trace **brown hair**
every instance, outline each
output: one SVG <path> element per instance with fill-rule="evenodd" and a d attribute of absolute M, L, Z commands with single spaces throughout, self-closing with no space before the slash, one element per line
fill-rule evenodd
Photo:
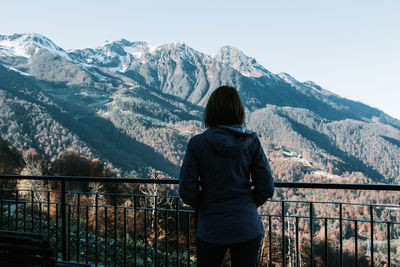
<path fill-rule="evenodd" d="M 243 125 L 245 120 L 243 104 L 237 91 L 235 88 L 228 86 L 219 86 L 211 95 L 208 101 L 203 114 L 204 123 L 207 128 L 211 127 L 215 127 L 219 125 Z"/>

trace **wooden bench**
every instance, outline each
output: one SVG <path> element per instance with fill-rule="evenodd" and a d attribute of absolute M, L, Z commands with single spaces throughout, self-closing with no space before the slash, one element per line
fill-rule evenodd
<path fill-rule="evenodd" d="M 55 250 L 51 246 L 49 241 L 41 234 L 22 232 L 0 230 L 0 266 L 21 267 L 31 266 L 36 267 L 90 267 L 90 264 L 85 264 L 62 261 L 57 261 Z"/>
<path fill-rule="evenodd" d="M 45 239 L 43 235 L 41 234 L 28 233 L 24 232 L 6 231 L 0 230 L 0 266 L 13 266 L 17 267 L 21 266 L 31 266 L 50 267 L 57 266 L 57 262 L 54 249 L 52 249 L 49 241 Z"/>

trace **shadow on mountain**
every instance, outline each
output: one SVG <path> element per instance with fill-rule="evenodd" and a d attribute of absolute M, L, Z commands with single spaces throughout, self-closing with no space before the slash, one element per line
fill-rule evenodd
<path fill-rule="evenodd" d="M 123 73 L 120 73 L 120 74 L 132 79 L 137 82 L 141 84 L 146 84 L 146 82 L 145 78 L 136 71 L 130 70 L 127 71 Z"/>
<path fill-rule="evenodd" d="M 94 114 L 81 114 L 77 119 L 71 118 L 53 110 L 52 113 L 59 123 L 71 130 L 85 142 L 95 149 L 109 161 L 113 163 L 114 166 L 129 170 L 134 166 L 140 168 L 147 166 L 151 166 L 166 173 L 172 177 L 176 177 L 178 173 L 178 166 L 173 164 L 149 146 L 139 142 L 124 134 L 121 130 L 117 128 L 109 121 Z M 75 110 L 74 114 L 77 114 Z"/>
<path fill-rule="evenodd" d="M 371 120 L 373 117 L 377 117 L 382 122 L 390 125 L 400 131 L 400 121 L 396 119 L 391 117 L 380 110 L 369 106 L 360 102 L 355 101 L 339 97 L 333 96 L 332 100 L 342 105 L 349 107 L 351 109 L 347 113 L 351 114 L 351 117 L 356 119 L 365 121 L 365 119 Z"/>
<path fill-rule="evenodd" d="M 19 99 L 36 104 L 44 109 L 59 123 L 66 128 L 69 129 L 92 148 L 94 148 L 106 160 L 111 162 L 115 167 L 130 170 L 134 167 L 142 168 L 147 166 L 151 166 L 166 173 L 172 177 L 176 177 L 178 173 L 178 166 L 174 165 L 163 156 L 150 147 L 131 138 L 122 132 L 109 121 L 86 109 L 76 104 L 67 102 L 60 99 L 52 98 L 52 101 L 59 106 L 47 102 L 39 94 L 41 90 L 30 77 L 26 77 L 0 66 L 0 74 L 1 88 Z M 29 132 L 28 128 L 25 132 Z"/>
<path fill-rule="evenodd" d="M 189 112 L 195 111 L 201 114 L 203 110 L 203 108 L 199 106 L 189 102 L 176 96 L 170 95 L 166 97 L 160 94 L 156 89 L 152 88 L 144 88 L 140 87 L 135 89 L 135 93 L 139 96 L 147 100 L 149 100 L 160 105 L 163 109 L 167 110 L 176 115 L 182 120 L 201 120 L 201 117 L 190 114 Z M 172 104 L 171 102 L 176 102 L 185 107 L 185 109 Z M 142 112 L 144 113 L 147 111 L 143 110 Z M 153 113 L 148 115 L 154 115 Z M 177 111 L 182 111 L 178 113 Z"/>
<path fill-rule="evenodd" d="M 281 115 L 287 119 L 292 126 L 293 130 L 300 134 L 302 136 L 316 144 L 320 148 L 326 151 L 330 154 L 341 159 L 345 162 L 342 166 L 337 166 L 342 170 L 350 170 L 363 172 L 371 178 L 378 181 L 382 181 L 384 178 L 384 176 L 374 169 L 368 166 L 363 162 L 355 157 L 348 154 L 332 144 L 331 140 L 328 136 L 310 128 L 307 126 L 296 121 L 285 115 Z"/>
<path fill-rule="evenodd" d="M 265 107 L 265 105 L 269 104 L 281 107 L 288 106 L 296 108 L 303 108 L 311 111 L 319 116 L 332 121 L 342 120 L 350 118 L 354 119 L 358 119 L 358 116 L 350 112 L 343 110 L 339 110 L 318 98 L 313 94 L 309 92 L 304 92 L 286 83 L 280 82 L 272 84 L 265 83 L 262 87 L 255 85 L 253 81 L 247 78 L 248 79 L 243 79 L 243 86 L 249 93 L 241 93 L 242 98 L 245 103 L 250 100 L 250 103 L 253 102 L 252 97 L 259 101 L 258 105 L 246 104 L 252 110 Z"/>
<path fill-rule="evenodd" d="M 395 139 L 387 136 L 383 136 L 382 135 L 378 136 L 380 137 L 394 145 L 400 148 L 400 140 Z"/>

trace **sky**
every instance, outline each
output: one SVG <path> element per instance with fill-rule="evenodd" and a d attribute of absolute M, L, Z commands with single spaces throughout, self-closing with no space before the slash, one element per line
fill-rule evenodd
<path fill-rule="evenodd" d="M 7 34 L 35 32 L 44 35 L 64 49 L 93 48 L 101 45 L 107 40 L 111 41 L 124 38 L 130 41 L 147 41 L 151 46 L 174 42 L 184 42 L 194 49 L 213 56 L 224 45 L 234 46 L 256 60 L 272 73 L 287 72 L 299 81 L 313 81 L 323 87 L 341 96 L 364 103 L 382 110 L 393 117 L 400 119 L 400 26 L 400 0 L 258 0 L 199 0 L 195 1 L 185 0 L 140 0 L 78 0 L 59 1 L 49 0 L 0 0 L 2 12 L 0 19 L 0 34 Z"/>

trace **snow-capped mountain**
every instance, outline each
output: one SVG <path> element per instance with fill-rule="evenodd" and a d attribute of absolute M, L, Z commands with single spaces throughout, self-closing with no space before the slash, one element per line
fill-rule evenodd
<path fill-rule="evenodd" d="M 268 103 L 264 99 L 270 98 L 272 92 L 270 88 L 279 87 L 281 83 L 304 87 L 304 85 L 287 75 L 277 75 L 270 72 L 262 66 L 253 58 L 247 56 L 238 49 L 228 46 L 222 47 L 214 57 L 199 52 L 182 43 L 175 43 L 163 45 L 157 47 L 151 46 L 144 42 L 131 42 L 124 39 L 117 41 L 107 42 L 96 48 L 65 51 L 47 38 L 38 34 L 17 34 L 10 36 L 0 36 L 0 57 L 4 65 L 15 70 L 35 76 L 45 80 L 70 84 L 75 84 L 83 82 L 89 85 L 98 82 L 104 82 L 119 83 L 112 74 L 120 74 L 166 93 L 185 99 L 195 104 L 204 105 L 213 88 L 221 84 L 231 84 L 239 88 L 246 83 L 246 87 L 265 87 L 266 90 L 250 93 L 252 89 L 247 89 L 244 100 L 252 107 L 261 107 Z M 60 65 L 60 60 L 63 66 L 69 66 L 68 71 Z M 18 60 L 19 56 L 27 60 Z M 315 87 L 307 86 L 310 90 Z M 289 106 L 294 103 L 285 103 Z"/>
<path fill-rule="evenodd" d="M 246 109 L 246 125 L 259 135 L 264 147 L 279 146 L 302 155 L 307 162 L 312 162 L 322 170 L 337 175 L 359 171 L 378 181 L 400 181 L 400 122 L 379 110 L 341 97 L 309 81 L 301 82 L 286 73 L 274 74 L 236 48 L 227 46 L 221 48 L 215 56 L 206 55 L 182 43 L 172 43 L 155 47 L 143 42 L 132 42 L 125 39 L 103 43 L 100 47 L 65 51 L 47 38 L 38 34 L 15 34 L 11 36 L 0 35 L 0 136 L 14 146 L 26 149 L 33 148 L 50 157 L 55 157 L 63 150 L 72 148 L 90 157 L 99 157 L 125 172 L 134 171 L 140 172 L 141 168 L 154 168 L 172 176 L 176 175 L 189 137 L 202 130 L 202 110 L 213 90 L 221 85 L 231 85 L 238 89 Z"/>
<path fill-rule="evenodd" d="M 144 42 L 130 42 L 124 39 L 120 40 L 111 42 L 107 42 L 102 46 L 92 49 L 74 50 L 70 51 L 70 55 L 78 62 L 82 62 L 90 66 L 99 66 L 107 69 L 113 72 L 126 72 L 130 66 L 133 61 L 142 62 L 145 60 L 147 54 L 154 52 L 155 48 L 150 46 Z"/>
<path fill-rule="evenodd" d="M 43 49 L 66 58 L 69 58 L 67 52 L 53 43 L 50 39 L 42 35 L 34 33 L 27 34 L 15 34 L 10 36 L 0 35 L 0 56 L 11 56 L 29 58 L 38 53 L 40 49 Z"/>

